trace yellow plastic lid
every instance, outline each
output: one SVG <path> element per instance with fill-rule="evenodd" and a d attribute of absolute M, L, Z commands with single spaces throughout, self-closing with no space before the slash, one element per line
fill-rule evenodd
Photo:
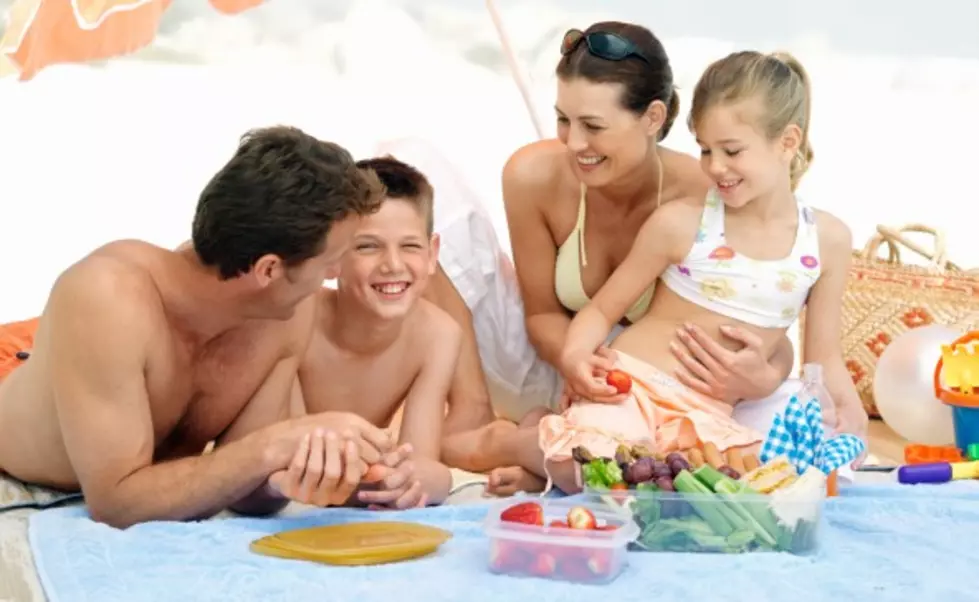
<path fill-rule="evenodd" d="M 260 538 L 251 543 L 250 550 L 255 553 L 282 558 L 313 561 L 327 564 L 348 566 L 382 564 L 421 557 L 432 553 L 452 536 L 450 532 L 429 526 L 405 522 L 376 522 L 372 521 L 292 530 Z"/>

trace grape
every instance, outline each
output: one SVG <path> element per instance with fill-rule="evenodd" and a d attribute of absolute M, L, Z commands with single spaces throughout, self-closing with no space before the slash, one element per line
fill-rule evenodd
<path fill-rule="evenodd" d="M 654 482 L 661 490 L 670 492 L 674 492 L 675 488 L 672 479 L 665 477 L 658 477 Z"/>
<path fill-rule="evenodd" d="M 732 479 L 737 480 L 741 478 L 740 473 L 729 465 L 722 465 L 718 470 L 723 474 L 727 476 Z"/>
<path fill-rule="evenodd" d="M 627 466 L 624 472 L 624 479 L 627 483 L 636 484 L 648 481 L 654 477 L 653 466 L 653 459 L 648 457 L 639 459 Z"/>
<path fill-rule="evenodd" d="M 664 461 L 655 461 L 653 468 L 653 478 L 661 478 L 659 477 L 673 478 L 673 473 L 668 464 Z"/>
<path fill-rule="evenodd" d="M 682 454 L 678 452 L 672 452 L 667 455 L 665 459 L 668 464 L 671 464 L 678 460 L 686 461 L 686 460 Z"/>

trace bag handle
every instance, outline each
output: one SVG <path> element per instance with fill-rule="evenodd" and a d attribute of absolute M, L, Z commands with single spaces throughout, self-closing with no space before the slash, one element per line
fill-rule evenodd
<path fill-rule="evenodd" d="M 958 266 L 948 260 L 944 233 L 939 230 L 922 224 L 913 223 L 897 228 L 893 228 L 878 224 L 877 229 L 880 234 L 909 249 L 931 261 L 934 268 L 941 272 L 949 270 L 961 270 Z M 934 238 L 933 251 L 929 251 L 909 238 L 904 234 L 913 232 L 930 234 Z"/>
<path fill-rule="evenodd" d="M 894 240 L 878 232 L 872 236 L 859 254 L 860 257 L 866 260 L 872 260 L 876 258 L 881 244 L 886 243 L 888 251 L 887 263 L 896 266 L 901 265 L 900 252 Z"/>

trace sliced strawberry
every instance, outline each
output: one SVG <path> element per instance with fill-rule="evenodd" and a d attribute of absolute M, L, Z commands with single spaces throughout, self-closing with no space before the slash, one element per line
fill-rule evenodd
<path fill-rule="evenodd" d="M 517 504 L 506 509 L 500 514 L 500 520 L 504 522 L 516 523 L 540 526 L 544 525 L 544 513 L 541 505 L 534 502 L 525 502 Z"/>
<path fill-rule="evenodd" d="M 572 529 L 589 530 L 594 530 L 597 526 L 597 522 L 595 516 L 591 511 L 583 507 L 577 506 L 570 509 L 567 516 L 567 523 Z"/>
<path fill-rule="evenodd" d="M 611 524 L 607 524 L 598 526 L 594 529 L 601 531 L 614 531 L 620 528 L 619 525 Z"/>
<path fill-rule="evenodd" d="M 613 554 L 612 550 L 599 549 L 592 551 L 587 561 L 587 566 L 590 572 L 597 577 L 604 577 L 608 575 L 612 567 Z"/>
<path fill-rule="evenodd" d="M 549 577 L 553 575 L 557 567 L 557 562 L 555 556 L 549 553 L 543 552 L 537 555 L 530 565 L 529 572 L 533 575 L 541 577 Z"/>
<path fill-rule="evenodd" d="M 606 380 L 607 384 L 615 388 L 618 394 L 626 394 L 631 390 L 632 384 L 632 379 L 630 375 L 620 370 L 612 370 L 607 373 Z"/>
<path fill-rule="evenodd" d="M 570 528 L 568 522 L 563 520 L 557 519 L 550 521 L 549 526 L 553 528 Z"/>

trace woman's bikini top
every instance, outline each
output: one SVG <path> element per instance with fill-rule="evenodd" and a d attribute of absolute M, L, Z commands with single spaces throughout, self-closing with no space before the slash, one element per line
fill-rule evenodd
<path fill-rule="evenodd" d="M 558 299 L 564 307 L 573 312 L 580 311 L 590 300 L 584 290 L 580 270 L 588 264 L 585 246 L 586 187 L 582 184 L 576 224 L 570 235 L 558 249 L 555 271 L 555 292 Z M 630 323 L 635 323 L 647 312 L 655 289 L 655 282 L 643 294 L 629 309 L 626 316 Z M 660 199 L 661 193 L 657 198 L 657 207 Z"/>
<path fill-rule="evenodd" d="M 725 233 L 725 205 L 714 189 L 708 194 L 694 244 L 682 263 L 669 266 L 661 277 L 663 284 L 680 297 L 717 314 L 763 328 L 787 328 L 793 324 L 807 302 L 810 290 L 820 276 L 819 241 L 813 210 L 798 202 L 798 224 L 794 245 L 787 257 L 775 260 L 756 260 L 736 252 L 727 244 Z"/>

